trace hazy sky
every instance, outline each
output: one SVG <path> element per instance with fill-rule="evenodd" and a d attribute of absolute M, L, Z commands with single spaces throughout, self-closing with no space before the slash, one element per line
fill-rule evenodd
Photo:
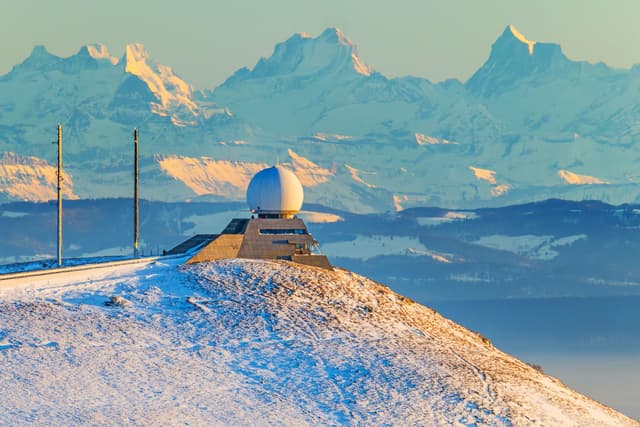
<path fill-rule="evenodd" d="M 43 44 L 54 54 L 65 57 L 74 54 L 84 43 L 103 42 L 114 56 L 121 56 L 127 43 L 142 42 L 155 60 L 171 67 L 188 82 L 199 88 L 213 88 L 241 66 L 253 66 L 260 57 L 270 55 L 275 44 L 298 32 L 307 32 L 316 37 L 325 27 L 340 27 L 358 46 L 362 59 L 387 76 L 415 75 L 438 81 L 451 77 L 466 80 L 487 58 L 491 44 L 510 22 L 531 40 L 558 42 L 570 58 L 594 62 L 603 61 L 615 67 L 627 67 L 640 61 L 640 2 L 636 0 L 543 0 L 529 1 L 505 0 L 403 0 L 390 1 L 368 0 L 183 0 L 179 1 L 157 0 L 0 0 L 0 74 L 4 74 L 27 56 L 35 44 Z"/>

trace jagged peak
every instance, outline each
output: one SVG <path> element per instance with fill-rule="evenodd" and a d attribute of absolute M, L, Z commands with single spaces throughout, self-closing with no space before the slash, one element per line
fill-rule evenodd
<path fill-rule="evenodd" d="M 514 25 L 510 24 L 509 24 L 504 32 L 509 31 L 511 35 L 521 42 L 527 45 L 528 46 L 528 50 L 530 55 L 533 55 L 534 47 L 536 43 L 535 41 L 528 40 Z"/>
<path fill-rule="evenodd" d="M 566 60 L 566 59 L 559 44 L 532 41 L 522 34 L 515 26 L 510 24 L 506 28 L 500 37 L 493 43 L 491 51 L 490 60 L 497 61 L 520 62 L 532 65 L 540 65 L 544 64 L 548 65 L 553 62 Z"/>
<path fill-rule="evenodd" d="M 256 65 L 252 71 L 246 72 L 241 70 L 235 74 L 231 80 L 247 78 L 289 74 L 307 74 L 315 72 L 325 67 L 330 66 L 337 70 L 346 66 L 357 73 L 366 76 L 371 75 L 372 69 L 358 55 L 357 48 L 353 43 L 339 28 L 326 28 L 318 37 L 312 37 L 306 33 L 296 33 L 283 42 L 277 44 L 271 57 L 261 59 Z"/>
<path fill-rule="evenodd" d="M 339 28 L 335 27 L 329 27 L 322 32 L 318 38 L 324 40 L 331 42 L 338 43 L 342 45 L 349 46 L 354 46 L 354 45 L 350 38 L 345 35 Z"/>
<path fill-rule="evenodd" d="M 511 86 L 517 79 L 534 75 L 541 75 L 551 70 L 556 70 L 572 66 L 572 62 L 565 57 L 559 44 L 532 41 L 525 36 L 513 25 L 508 25 L 503 32 L 492 45 L 491 52 L 487 61 L 474 74 L 466 84 L 475 92 L 494 93 Z"/>
<path fill-rule="evenodd" d="M 28 57 L 25 59 L 24 63 L 34 61 L 41 62 L 44 60 L 49 60 L 53 59 L 56 60 L 60 60 L 61 58 L 49 52 L 45 46 L 41 44 L 35 45 Z"/>
<path fill-rule="evenodd" d="M 54 56 L 54 55 L 50 53 L 44 45 L 40 44 L 36 45 L 35 45 L 30 54 L 29 57 L 46 56 Z"/>
<path fill-rule="evenodd" d="M 2 153 L 2 157 L 0 159 L 0 164 L 7 165 L 20 165 L 43 166 L 48 166 L 48 163 L 44 160 L 40 159 L 36 157 L 27 156 L 23 156 L 16 153 L 7 151 Z"/>
<path fill-rule="evenodd" d="M 162 116 L 170 115 L 174 124 L 181 126 L 185 124 L 190 124 L 190 120 L 197 115 L 198 107 L 192 99 L 192 87 L 176 75 L 170 67 L 159 64 L 152 60 L 143 44 L 139 43 L 126 44 L 123 62 L 125 72 L 135 76 L 145 83 L 158 102 L 151 103 L 152 112 Z M 185 111 L 184 117 L 188 117 L 186 121 L 174 114 L 176 109 L 181 109 Z"/>
<path fill-rule="evenodd" d="M 125 46 L 124 62 L 127 67 L 131 64 L 142 62 L 147 62 L 150 58 L 150 57 L 144 45 L 140 43 L 132 43 Z"/>
<path fill-rule="evenodd" d="M 21 63 L 13 67 L 13 70 L 24 69 L 41 69 L 42 67 L 46 67 L 58 62 L 61 58 L 49 52 L 44 45 L 39 44 L 34 47 L 28 57 Z"/>
<path fill-rule="evenodd" d="M 98 43 L 93 43 L 82 46 L 78 53 L 78 54 L 87 56 L 96 60 L 107 60 L 114 65 L 118 64 L 118 59 L 110 54 L 107 48 L 104 44 Z"/>
<path fill-rule="evenodd" d="M 538 59 L 542 57 L 557 56 L 557 55 L 564 56 L 559 45 L 554 43 L 539 42 L 531 40 L 521 33 L 513 24 L 509 24 L 497 39 L 492 46 L 492 55 L 497 54 L 499 57 L 504 55 L 511 57 L 515 54 L 522 59 L 527 56 L 533 58 L 538 57 Z"/>

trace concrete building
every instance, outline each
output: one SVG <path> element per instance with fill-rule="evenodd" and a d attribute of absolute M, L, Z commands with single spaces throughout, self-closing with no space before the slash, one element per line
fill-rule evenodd
<path fill-rule="evenodd" d="M 279 165 L 259 171 L 252 179 L 247 190 L 247 201 L 252 214 L 250 218 L 233 218 L 220 234 L 197 235 L 171 250 L 169 254 L 184 253 L 195 247 L 201 247 L 186 263 L 193 263 L 228 258 L 279 259 L 330 269 L 332 268 L 326 256 L 312 252 L 318 243 L 308 231 L 303 220 L 294 216 L 300 211 L 303 201 L 303 188 L 295 174 Z"/>

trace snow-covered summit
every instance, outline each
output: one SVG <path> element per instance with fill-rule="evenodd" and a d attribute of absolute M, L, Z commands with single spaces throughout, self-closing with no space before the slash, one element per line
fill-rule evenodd
<path fill-rule="evenodd" d="M 494 44 L 487 61 L 465 85 L 455 80 L 435 84 L 418 77 L 389 78 L 364 64 L 352 41 L 338 29 L 331 28 L 314 37 L 300 33 L 277 45 L 272 55 L 257 62 L 253 69 L 243 68 L 212 91 L 196 92 L 168 66 L 158 64 L 141 44 L 128 45 L 118 64 L 104 46 L 91 44 L 69 58 L 59 58 L 39 46 L 26 61 L 0 78 L 0 123 L 5 150 L 53 161 L 51 148 L 41 142 L 51 139 L 51 126 L 61 122 L 65 127 L 65 135 L 80 143 L 65 145 L 65 153 L 73 154 L 77 189 L 82 197 L 128 196 L 125 169 L 108 167 L 122 162 L 132 127 L 139 127 L 149 142 L 146 156 L 155 179 L 148 180 L 148 197 L 164 200 L 186 200 L 195 196 L 218 197 L 219 193 L 199 192 L 203 188 L 218 189 L 227 185 L 214 174 L 204 173 L 192 192 L 193 172 L 188 184 L 173 180 L 160 165 L 155 155 L 190 158 L 201 164 L 209 164 L 206 158 L 251 164 L 274 160 L 293 149 L 320 167 L 339 171 L 328 182 L 309 193 L 312 201 L 334 206 L 338 200 L 342 209 L 367 212 L 429 204 L 463 207 L 501 205 L 553 197 L 602 199 L 616 204 L 639 199 L 634 160 L 637 156 L 640 112 L 635 95 L 640 87 L 640 73 L 566 59 L 558 45 L 532 41 L 537 38 L 508 25 Z M 559 176 L 559 170 L 596 178 L 610 185 L 574 184 Z M 495 184 L 477 178 L 470 167 L 494 171 L 501 180 Z M 123 174 L 109 177 L 94 173 L 97 149 L 105 169 Z M 364 183 L 352 176 L 345 166 L 373 173 Z M 345 135 L 349 138 L 317 143 L 316 135 Z M 248 144 L 219 146 L 226 142 L 243 140 Z M 176 186 L 166 192 L 168 183 Z"/>
<path fill-rule="evenodd" d="M 228 260 L 182 268 L 172 259 L 146 264 L 129 264 L 97 270 L 79 270 L 41 278 L 16 279 L 0 286 L 0 385 L 4 392 L 0 410 L 8 424 L 167 424 L 246 425 L 496 425 L 634 425 L 634 421 L 578 393 L 520 361 L 497 350 L 487 340 L 375 282 L 346 271 L 330 271 L 283 262 Z"/>
<path fill-rule="evenodd" d="M 511 34 L 511 35 L 524 44 L 527 45 L 528 49 L 530 55 L 533 55 L 534 47 L 536 43 L 535 41 L 528 40 L 516 27 L 511 24 L 510 24 L 505 31 L 505 35 L 507 33 L 507 29 Z"/>
<path fill-rule="evenodd" d="M 512 87 L 515 81 L 537 74 L 553 71 L 558 71 L 572 64 L 566 57 L 558 44 L 531 41 L 525 36 L 513 25 L 508 25 L 498 39 L 493 43 L 489 58 L 483 66 L 475 72 L 467 84 L 473 92 L 486 94 L 491 91 L 500 91 Z"/>
<path fill-rule="evenodd" d="M 24 74 L 58 71 L 65 73 L 74 73 L 85 70 L 92 70 L 102 66 L 114 67 L 119 60 L 111 55 L 105 45 L 99 43 L 83 45 L 76 54 L 66 57 L 61 57 L 51 53 L 42 45 L 35 46 L 31 53 L 21 64 L 17 65 L 12 69 L 11 74 L 20 76 Z"/>
<path fill-rule="evenodd" d="M 126 45 L 122 63 L 126 72 L 134 75 L 146 83 L 149 89 L 157 99 L 158 102 L 151 103 L 152 111 L 157 114 L 171 116 L 174 124 L 183 125 L 194 119 L 198 112 L 198 107 L 194 101 L 192 87 L 175 74 L 171 68 L 154 62 L 143 45 L 139 43 Z"/>
<path fill-rule="evenodd" d="M 285 41 L 276 45 L 273 54 L 268 58 L 261 58 L 252 71 L 245 69 L 239 76 L 253 78 L 260 78 L 290 75 L 304 76 L 316 74 L 357 74 L 368 76 L 372 73 L 371 68 L 359 57 L 357 48 L 349 38 L 338 28 L 328 28 L 318 36 L 314 38 L 305 33 L 299 33 L 295 34 Z"/>
<path fill-rule="evenodd" d="M 118 63 L 118 59 L 110 54 L 107 48 L 104 44 L 98 43 L 88 44 L 82 47 L 78 53 L 78 55 L 87 56 L 96 60 L 105 60 L 109 61 L 112 65 L 116 65 Z"/>

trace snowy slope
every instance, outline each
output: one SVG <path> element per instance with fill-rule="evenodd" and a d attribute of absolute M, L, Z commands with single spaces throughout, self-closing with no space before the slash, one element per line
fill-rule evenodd
<path fill-rule="evenodd" d="M 0 348 L 3 421 L 12 424 L 102 424 L 311 425 L 325 424 L 396 425 L 638 425 L 634 421 L 571 390 L 555 380 L 492 347 L 488 341 L 376 283 L 346 271 L 331 272 L 292 264 L 241 260 L 231 260 L 181 268 L 173 261 L 47 276 L 37 280 L 0 281 Z"/>
<path fill-rule="evenodd" d="M 0 195 L 10 199 L 26 200 L 39 202 L 51 200 L 57 197 L 57 167 L 35 157 L 23 157 L 10 152 L 5 152 L 0 158 Z M 63 180 L 65 184 L 65 199 L 76 199 L 77 197 L 73 192 L 73 179 L 63 170 Z"/>

